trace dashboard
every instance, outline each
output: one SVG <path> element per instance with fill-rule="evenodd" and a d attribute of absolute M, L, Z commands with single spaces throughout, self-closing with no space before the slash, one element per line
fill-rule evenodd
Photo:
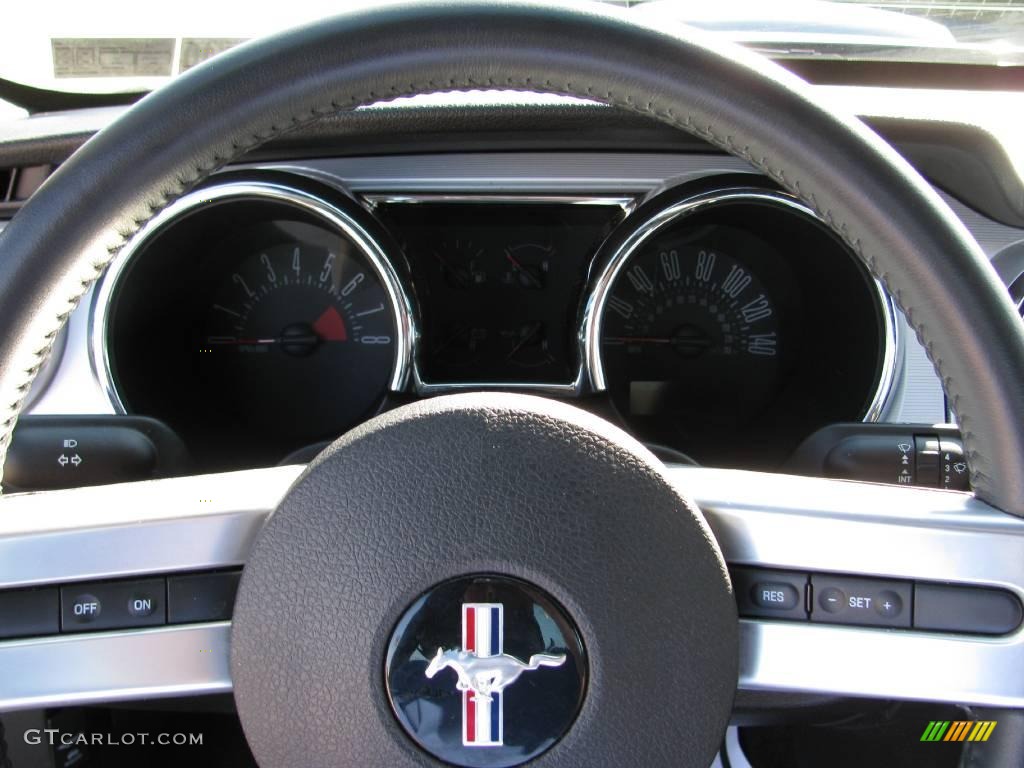
<path fill-rule="evenodd" d="M 192 459 L 189 471 L 213 471 L 305 461 L 336 437 L 374 415 L 410 401 L 461 390 L 514 390 L 569 400 L 622 426 L 668 461 L 771 470 L 783 467 L 798 446 L 822 426 L 853 422 L 949 422 L 944 396 L 925 353 L 886 293 L 816 215 L 738 159 L 701 151 L 529 150 L 526 146 L 335 156 L 305 139 L 219 174 L 156 217 L 132 242 L 77 309 L 28 400 L 30 416 L 117 414 L 158 419 L 180 437 Z M 1021 250 L 1024 229 L 999 222 L 942 193 L 991 257 Z M 416 145 L 399 136 L 404 151 Z"/>
<path fill-rule="evenodd" d="M 458 391 L 519 391 L 571 402 L 621 426 L 667 462 L 790 472 L 794 456 L 831 426 L 840 430 L 807 473 L 833 477 L 837 465 L 867 458 L 878 472 L 862 479 L 915 484 L 936 487 L 967 468 L 966 459 L 946 452 L 960 438 L 927 355 L 885 289 L 814 212 L 741 161 L 700 147 L 650 146 L 641 142 L 537 149 L 527 134 L 510 144 L 457 137 L 462 146 L 433 147 L 426 132 L 344 155 L 340 130 L 332 147 L 308 133 L 217 174 L 157 215 L 128 245 L 76 308 L 29 397 L 7 477 L 46 465 L 48 482 L 7 488 L 63 487 L 105 462 L 96 482 L 305 463 L 343 433 L 398 406 Z M 834 485 L 839 551 L 868 551 L 880 540 L 891 557 L 870 573 L 892 580 L 923 568 L 934 582 L 956 578 L 942 547 L 917 539 L 924 527 L 904 524 L 927 510 L 905 509 L 867 484 L 858 499 Z M 996 264 L 1008 286 L 1024 279 L 1024 223 L 963 202 L 972 196 L 948 184 L 939 191 Z M 825 486 L 807 486 L 792 515 L 759 498 L 752 478 L 746 499 L 708 504 L 726 529 L 750 509 L 776 549 L 808 539 L 783 529 L 799 516 L 813 523 Z M 167 509 L 193 503 L 223 508 L 200 475 Z M 955 522 L 974 532 L 994 523 L 969 504 Z M 218 545 L 252 539 L 221 528 L 194 540 Z M 860 539 L 846 535 L 856 512 L 875 521 Z M 765 622 L 783 649 L 793 647 L 785 622 Z M 262 492 L 246 472 L 225 476 L 255 497 Z M 828 569 L 864 576 L 853 561 L 831 558 Z M 750 564 L 762 553 L 733 551 L 730 560 Z M 857 681 L 841 689 L 870 694 L 873 681 Z M 848 646 L 871 640 L 869 630 L 857 629 Z M 818 581 L 798 569 L 771 573 Z M 70 504 L 63 514 L 94 514 Z M 983 637 L 960 642 L 996 647 Z M 788 561 L 762 557 L 776 570 Z M 953 513 L 943 513 L 943 537 Z M 951 493 L 950 510 L 964 498 Z"/>
<path fill-rule="evenodd" d="M 157 418 L 179 435 L 203 469 L 228 469 L 293 461 L 390 406 L 438 393 L 470 389 L 520 390 L 571 399 L 612 419 L 667 457 L 704 464 L 776 468 L 808 434 L 830 423 L 875 418 L 890 388 L 896 347 L 894 311 L 884 291 L 811 210 L 757 176 L 727 173 L 663 186 L 644 195 L 436 193 L 361 193 L 310 171 L 257 168 L 222 173 L 160 214 L 128 246 L 104 277 L 93 304 L 94 364 L 120 412 Z"/>

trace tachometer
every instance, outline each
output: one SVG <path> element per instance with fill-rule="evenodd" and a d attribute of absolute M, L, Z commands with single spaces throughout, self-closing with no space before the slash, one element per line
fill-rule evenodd
<path fill-rule="evenodd" d="M 235 404 L 260 422 L 282 433 L 314 435 L 323 423 L 349 424 L 365 413 L 379 395 L 394 363 L 395 322 L 383 285 L 347 241 L 305 223 L 278 223 L 295 238 L 249 253 L 222 282 L 212 298 L 197 349 L 203 373 L 234 393 Z"/>
<path fill-rule="evenodd" d="M 408 379 L 410 311 L 392 258 L 399 250 L 375 220 L 352 199 L 322 184 L 287 174 L 238 172 L 187 195 L 153 221 L 120 257 L 103 281 L 96 303 L 95 327 L 100 330 L 97 361 L 118 409 L 161 419 L 178 432 L 201 468 L 212 470 L 276 463 L 296 450 L 337 437 L 384 405 L 388 392 L 400 390 Z"/>

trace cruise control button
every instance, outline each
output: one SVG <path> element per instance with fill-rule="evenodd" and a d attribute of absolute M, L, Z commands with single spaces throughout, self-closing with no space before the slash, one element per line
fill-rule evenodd
<path fill-rule="evenodd" d="M 819 597 L 819 602 L 822 609 L 830 613 L 838 613 L 844 610 L 846 606 L 846 595 L 840 589 L 834 588 L 829 588 L 821 591 Z"/>
<path fill-rule="evenodd" d="M 890 627 L 910 627 L 911 584 L 907 582 L 812 574 L 811 582 L 815 599 L 815 607 L 810 620 L 818 622 Z"/>
<path fill-rule="evenodd" d="M 143 594 L 137 594 L 128 599 L 128 612 L 130 616 L 137 617 L 147 617 L 153 615 L 156 610 L 158 601 L 151 595 Z"/>
<path fill-rule="evenodd" d="M 798 604 L 799 596 L 796 588 L 790 584 L 766 581 L 755 584 L 750 591 L 754 604 L 762 608 L 779 609 L 792 609 Z"/>
<path fill-rule="evenodd" d="M 875 610 L 882 616 L 886 618 L 891 618 L 899 616 L 903 609 L 903 603 L 900 597 L 897 593 L 890 591 L 883 591 L 878 596 L 875 603 Z"/>
<path fill-rule="evenodd" d="M 166 624 L 165 596 L 166 587 L 164 578 L 83 584 L 61 587 L 61 631 L 68 632 L 97 631 L 111 629 L 157 626 Z"/>
<path fill-rule="evenodd" d="M 807 579 L 805 574 L 782 571 L 774 571 L 752 568 L 737 567 L 730 570 L 740 616 L 805 620 L 807 616 L 804 603 Z"/>
<path fill-rule="evenodd" d="M 96 597 L 90 594 L 82 594 L 73 599 L 71 613 L 75 621 L 79 623 L 90 623 L 95 621 L 100 617 L 101 611 L 101 603 Z"/>

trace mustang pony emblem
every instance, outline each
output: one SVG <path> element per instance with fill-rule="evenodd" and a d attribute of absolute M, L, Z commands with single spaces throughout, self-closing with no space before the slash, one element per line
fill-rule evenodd
<path fill-rule="evenodd" d="M 491 747 L 503 745 L 503 707 L 502 692 L 525 672 L 546 667 L 558 667 L 565 663 L 566 655 L 543 653 L 532 655 L 527 663 L 503 652 L 503 605 L 496 603 L 471 603 L 463 605 L 462 618 L 463 649 L 445 650 L 440 647 L 425 671 L 426 678 L 432 678 L 445 668 L 452 668 L 457 674 L 457 689 L 463 692 L 463 746 Z"/>
<path fill-rule="evenodd" d="M 444 650 L 440 648 L 426 670 L 426 677 L 431 678 L 438 672 L 447 667 L 452 668 L 458 676 L 457 688 L 461 691 L 472 691 L 476 700 L 492 701 L 492 694 L 499 694 L 506 687 L 515 682 L 524 671 L 536 670 L 542 667 L 559 667 L 565 662 L 566 654 L 535 654 L 525 663 L 508 654 L 481 657 L 469 652 L 457 650 Z"/>

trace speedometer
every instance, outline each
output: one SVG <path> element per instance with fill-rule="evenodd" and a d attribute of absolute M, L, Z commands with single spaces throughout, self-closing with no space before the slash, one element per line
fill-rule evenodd
<path fill-rule="evenodd" d="M 885 295 L 853 253 L 804 206 L 782 192 L 745 186 L 710 188 L 713 180 L 678 187 L 644 203 L 606 243 L 597 265 L 584 335 L 594 391 L 606 393 L 625 426 L 647 443 L 683 453 L 701 463 L 775 469 L 808 434 L 829 423 L 878 418 L 890 388 L 894 343 L 891 308 Z"/>
<path fill-rule="evenodd" d="M 773 300 L 762 282 L 746 263 L 720 247 L 721 233 L 703 227 L 664 237 L 637 253 L 619 274 L 608 299 L 601 341 L 606 370 L 613 384 L 612 395 L 621 411 L 635 417 L 671 416 L 702 420 L 713 406 L 730 421 L 747 416 L 770 396 L 776 379 L 782 337 Z"/>

